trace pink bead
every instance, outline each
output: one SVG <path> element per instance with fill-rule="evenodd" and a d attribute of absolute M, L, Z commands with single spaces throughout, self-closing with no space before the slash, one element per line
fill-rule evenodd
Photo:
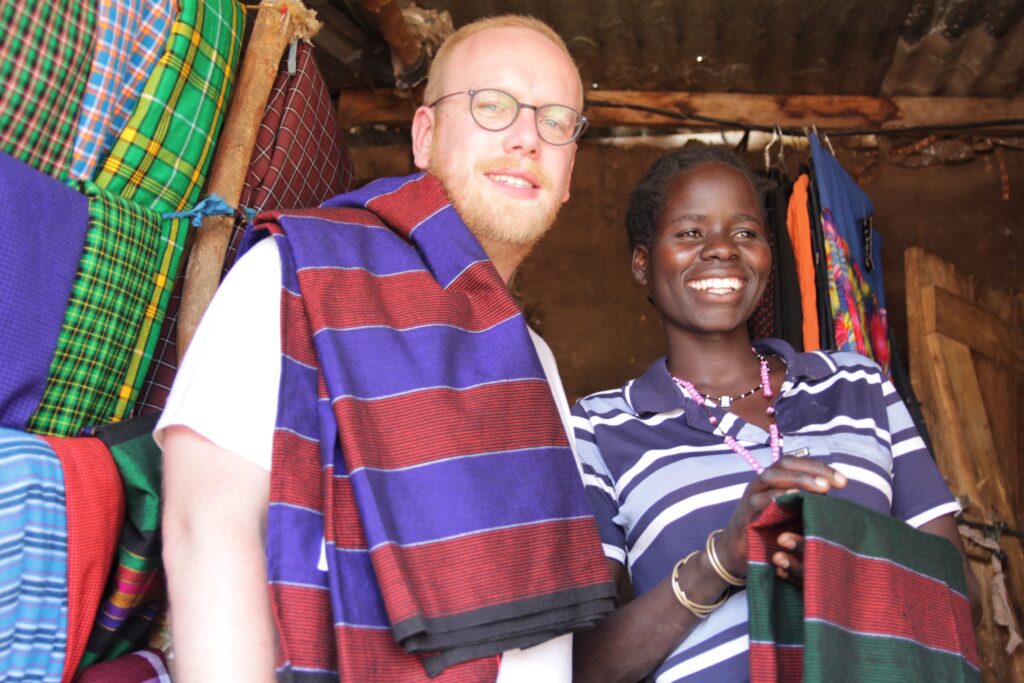
<path fill-rule="evenodd" d="M 765 414 L 769 417 L 769 440 L 773 463 L 777 462 L 781 455 L 781 442 L 780 433 L 774 417 L 775 410 L 771 403 L 770 398 L 773 394 L 770 382 L 770 369 L 766 358 L 752 349 L 759 359 L 762 392 L 768 401 Z M 707 407 L 703 397 L 690 382 L 671 376 L 675 383 L 696 403 L 704 408 L 712 428 L 718 429 L 718 420 Z M 763 473 L 764 468 L 753 456 L 748 449 L 744 447 L 732 436 L 728 434 L 723 434 L 723 440 L 732 450 L 743 458 L 757 474 Z"/>

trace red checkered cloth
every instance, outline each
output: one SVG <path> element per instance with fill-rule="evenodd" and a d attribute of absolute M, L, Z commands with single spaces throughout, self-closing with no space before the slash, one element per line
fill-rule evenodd
<path fill-rule="evenodd" d="M 67 180 L 80 105 L 89 75 L 93 50 L 96 7 L 95 0 L 20 0 L 0 3 L 0 20 L 4 33 L 0 41 L 0 150 L 61 181 Z"/>
<path fill-rule="evenodd" d="M 239 202 L 240 206 L 258 210 L 313 207 L 329 198 L 349 191 L 353 178 L 352 158 L 336 123 L 334 108 L 310 45 L 298 43 L 296 73 L 290 76 L 287 71 L 287 55 L 283 60 L 265 111 Z M 184 277 L 178 279 L 163 325 L 147 378 L 137 404 L 136 415 L 163 410 L 177 368 L 176 318 Z M 238 243 L 248 221 L 237 218 L 225 262 L 225 273 L 233 262 Z"/>
<path fill-rule="evenodd" d="M 74 438 L 42 437 L 57 454 L 64 471 L 68 537 L 67 555 L 68 613 L 67 647 L 62 680 L 66 683 L 72 680 L 85 648 L 115 555 L 117 542 L 124 515 L 125 502 L 121 478 L 111 454 L 100 439 L 91 437 Z"/>

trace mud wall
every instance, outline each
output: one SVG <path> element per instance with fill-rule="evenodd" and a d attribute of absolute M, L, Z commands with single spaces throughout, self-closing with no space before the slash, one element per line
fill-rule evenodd
<path fill-rule="evenodd" d="M 532 325 L 543 335 L 555 352 L 570 401 L 595 390 L 613 387 L 638 374 L 663 353 L 662 329 L 656 313 L 631 277 L 623 221 L 628 192 L 663 149 L 639 144 L 613 146 L 597 141 L 584 141 L 578 152 L 570 199 L 560 214 L 555 226 L 528 258 L 512 284 Z M 876 207 L 875 225 L 884 239 L 883 264 L 891 324 L 905 359 L 907 343 L 903 250 L 918 244 L 996 287 L 1024 290 L 1024 152 L 1007 150 L 1004 155 L 1011 197 L 1004 201 L 997 158 L 989 152 L 963 164 L 938 164 L 921 168 L 907 168 L 879 151 L 855 151 L 837 147 L 838 158 L 870 195 Z M 365 147 L 353 146 L 357 175 L 363 179 L 412 171 L 407 146 Z M 804 153 L 793 151 L 786 158 L 794 171 Z M 752 165 L 763 163 L 759 154 L 749 156 Z"/>

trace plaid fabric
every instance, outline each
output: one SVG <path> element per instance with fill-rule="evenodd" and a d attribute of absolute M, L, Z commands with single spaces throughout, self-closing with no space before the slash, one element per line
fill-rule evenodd
<path fill-rule="evenodd" d="M 99 0 L 95 51 L 78 121 L 70 173 L 72 178 L 91 180 L 100 157 L 105 154 L 126 124 L 140 93 L 165 46 L 177 8 L 172 0 Z"/>
<path fill-rule="evenodd" d="M 125 654 L 145 647 L 158 616 L 165 604 L 164 578 L 162 569 L 160 531 L 161 452 L 151 436 L 158 418 L 155 414 L 96 429 L 96 433 L 110 452 L 123 482 L 126 512 L 119 536 L 116 563 L 113 569 L 80 665 L 82 669 L 96 662 L 115 659 Z"/>
<path fill-rule="evenodd" d="M 70 616 L 68 577 L 69 542 L 67 509 L 61 463 L 52 449 L 42 439 L 25 433 L 0 428 L 0 479 L 2 483 L 2 524 L 0 530 L 0 641 L 0 680 L 59 682 L 64 668 Z"/>
<path fill-rule="evenodd" d="M 282 383 L 272 463 L 267 552 L 271 597 L 280 640 L 279 680 L 414 681 L 433 676 L 440 682 L 495 680 L 499 652 L 538 643 L 590 623 L 611 609 L 613 595 L 595 526 L 566 435 L 520 311 L 482 249 L 451 206 L 442 185 L 430 175 L 384 179 L 328 202 L 321 209 L 267 212 L 257 218 L 257 229 L 275 234 L 282 255 Z"/>
<path fill-rule="evenodd" d="M 62 181 L 67 179 L 78 111 L 89 73 L 95 21 L 95 0 L 11 0 L 0 4 L 0 26 L 4 27 L 0 41 L 0 133 L 0 150 L 22 160 L 41 171 Z"/>
<path fill-rule="evenodd" d="M 0 341 L 3 357 L 0 367 L 0 425 L 24 431 L 43 395 L 50 366 L 81 255 L 88 224 L 88 202 L 82 194 L 6 154 L 0 153 L 0 240 L 3 244 L 0 254 Z"/>
<path fill-rule="evenodd" d="M 209 166 L 228 102 L 240 51 L 245 18 L 242 6 L 235 0 L 180 0 L 180 12 L 173 26 L 166 50 L 153 70 L 135 109 L 97 175 L 96 185 L 160 213 L 186 209 L 195 204 Z"/>
<path fill-rule="evenodd" d="M 113 661 L 96 664 L 82 671 L 75 679 L 75 683 L 110 683 L 115 681 L 119 683 L 172 683 L 163 654 L 159 649 L 150 648 L 131 653 Z"/>
<path fill-rule="evenodd" d="M 96 606 L 99 602 L 114 554 L 117 535 L 124 513 L 124 500 L 120 478 L 113 460 L 100 440 L 95 438 L 70 438 L 42 437 L 57 455 L 63 468 L 67 513 L 67 648 L 63 666 L 62 681 L 69 682 L 76 671 L 94 622 Z"/>
<path fill-rule="evenodd" d="M 28 423 L 32 432 L 70 437 L 86 426 L 114 422 L 126 416 L 134 401 L 149 361 L 180 259 L 188 222 L 181 220 L 162 220 L 159 215 L 86 182 L 84 188 L 89 200 L 89 226 L 86 243 L 49 373 L 47 386 L 39 407 Z"/>
<path fill-rule="evenodd" d="M 334 109 L 311 46 L 299 42 L 297 49 L 297 66 L 295 75 L 288 75 L 283 59 L 263 117 L 239 202 L 240 206 L 262 209 L 313 207 L 329 198 L 348 191 L 353 179 L 352 158 L 337 125 Z M 137 410 L 140 414 L 163 410 L 177 369 L 176 314 L 180 300 L 182 284 L 180 280 L 175 287 L 146 382 L 141 393 Z M 232 262 L 247 221 L 236 220 L 225 263 L 225 273 Z"/>
<path fill-rule="evenodd" d="M 946 539 L 915 530 L 901 521 L 839 498 L 800 493 L 787 495 L 774 501 L 748 529 L 748 602 L 750 618 L 750 680 L 754 683 L 771 681 L 924 683 L 980 680 L 980 664 L 974 641 L 970 608 L 959 554 Z M 785 530 L 805 534 L 803 591 L 776 577 L 769 559 L 779 548 L 775 539 Z"/>

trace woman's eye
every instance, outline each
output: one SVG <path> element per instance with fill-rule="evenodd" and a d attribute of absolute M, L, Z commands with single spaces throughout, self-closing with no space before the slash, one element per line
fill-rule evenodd
<path fill-rule="evenodd" d="M 676 236 L 685 239 L 699 239 L 701 235 L 700 231 L 696 229 L 686 229 L 678 232 Z"/>

